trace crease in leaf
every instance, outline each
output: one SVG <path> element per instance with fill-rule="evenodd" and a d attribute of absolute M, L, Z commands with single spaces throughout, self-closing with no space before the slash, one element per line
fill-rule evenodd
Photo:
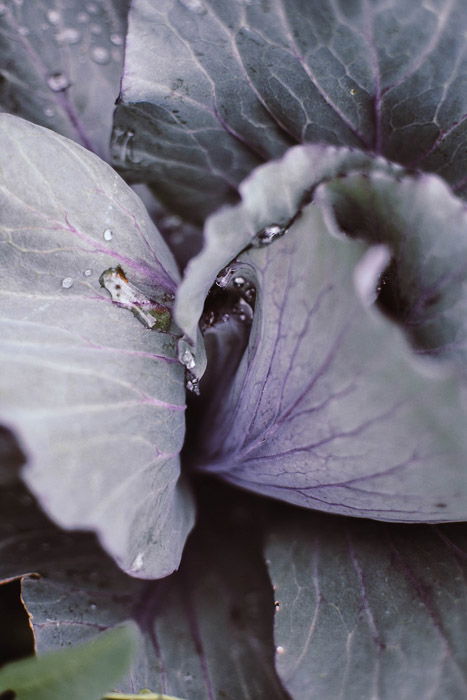
<path fill-rule="evenodd" d="M 249 344 L 228 387 L 220 376 L 198 431 L 196 465 L 240 486 L 303 506 L 339 513 L 386 520 L 442 522 L 465 519 L 467 510 L 465 467 L 467 448 L 464 429 L 465 387 L 455 370 L 416 356 L 400 328 L 385 319 L 374 305 L 368 306 L 369 284 L 361 298 L 363 275 L 375 283 L 388 256 L 385 248 L 369 249 L 366 241 L 349 239 L 335 224 L 333 207 L 323 205 L 319 191 L 340 182 L 354 177 L 368 184 L 381 180 L 398 188 L 398 177 L 406 188 L 429 186 L 424 200 L 426 226 L 430 218 L 430 182 L 436 189 L 439 178 L 406 178 L 398 167 L 360 155 L 363 174 L 351 174 L 359 154 L 327 149 L 328 161 L 316 159 L 323 149 L 310 147 L 293 150 L 280 161 L 263 166 L 242 185 L 243 201 L 238 207 L 216 214 L 207 222 L 205 248 L 189 265 L 176 302 L 177 321 L 187 333 L 197 321 L 203 297 L 228 255 L 256 273 L 257 297 Z M 295 217 L 286 235 L 267 248 L 248 247 L 262 218 L 272 211 L 275 221 Z M 403 211 L 394 235 L 410 242 L 410 223 Z M 441 202 L 452 197 L 445 188 L 436 204 L 442 218 Z M 392 241 L 378 228 L 378 244 Z M 314 194 L 311 202 L 298 211 L 293 208 Z M 438 220 L 434 215 L 432 235 L 434 240 Z M 329 178 L 329 184 L 313 185 Z M 404 261 L 410 270 L 410 257 Z"/>

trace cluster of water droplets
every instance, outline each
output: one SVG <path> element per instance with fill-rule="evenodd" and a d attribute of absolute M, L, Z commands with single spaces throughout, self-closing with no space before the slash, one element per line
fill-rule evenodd
<path fill-rule="evenodd" d="M 123 35 L 113 30 L 104 8 L 94 2 L 89 2 L 78 12 L 71 22 L 69 14 L 55 8 L 48 9 L 45 14 L 46 23 L 41 27 L 45 30 L 48 26 L 53 32 L 55 40 L 61 47 L 80 45 L 79 61 L 83 60 L 87 52 L 91 60 L 98 65 L 107 65 L 113 60 L 119 62 L 122 57 L 121 48 L 124 42 Z M 70 77 L 58 69 L 48 76 L 47 83 L 52 92 L 62 92 L 68 89 L 71 85 Z M 0 3 L 0 16 L 6 12 L 6 4 Z M 24 32 L 29 34 L 29 30 L 25 27 Z"/>
<path fill-rule="evenodd" d="M 203 333 L 221 323 L 227 323 L 230 319 L 250 326 L 253 320 L 254 308 L 256 297 L 256 287 L 246 276 L 239 271 L 239 266 L 234 263 L 220 270 L 215 283 L 208 296 L 200 322 L 200 326 Z"/>
<path fill-rule="evenodd" d="M 178 359 L 185 368 L 185 384 L 187 389 L 199 396 L 199 380 L 196 374 L 196 361 L 194 352 L 191 347 L 190 343 L 184 338 L 180 338 L 178 346 Z"/>

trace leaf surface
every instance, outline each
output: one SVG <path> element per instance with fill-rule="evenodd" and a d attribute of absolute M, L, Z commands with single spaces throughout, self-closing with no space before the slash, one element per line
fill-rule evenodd
<path fill-rule="evenodd" d="M 143 639 L 131 669 L 117 687 L 120 692 L 137 693 L 143 688 L 192 700 L 222 697 L 227 699 L 268 697 L 279 700 L 288 698 L 275 674 L 272 635 L 273 599 L 261 550 L 259 513 L 261 508 L 256 499 L 223 487 L 219 488 L 203 487 L 202 505 L 205 514 L 187 545 L 179 573 L 160 581 L 142 581 L 125 575 L 100 549 L 90 534 L 64 533 L 53 527 L 24 494 L 13 486 L 0 492 L 3 517 L 0 522 L 0 580 L 22 577 L 22 597 L 29 613 L 38 654 L 83 642 L 131 617 L 139 623 Z"/>
<path fill-rule="evenodd" d="M 276 598 L 275 631 L 277 670 L 286 688 L 295 700 L 334 697 L 355 700 L 425 697 L 456 699 L 465 695 L 467 684 L 467 657 L 465 648 L 467 551 L 467 530 L 464 524 L 446 526 L 399 526 L 338 518 L 288 509 L 272 525 L 265 551 Z"/>
<path fill-rule="evenodd" d="M 147 0 L 132 3 L 121 99 L 114 120 L 113 146 L 115 163 L 130 176 L 151 183 L 166 201 L 185 216 L 200 221 L 215 209 L 235 198 L 237 184 L 258 164 L 283 153 L 291 144 L 308 142 L 350 146 L 380 154 L 411 167 L 437 172 L 461 192 L 465 192 L 465 124 L 466 104 L 464 35 L 467 21 L 462 0 L 442 0 L 414 6 L 400 0 L 321 1 L 314 4 L 300 0 L 237 1 L 220 0 L 163 0 L 156 5 Z"/>
<path fill-rule="evenodd" d="M 292 181 L 290 189 L 282 186 L 293 163 L 307 158 L 312 173 L 316 147 L 292 150 L 284 159 L 264 166 L 242 185 L 243 204 L 210 217 L 204 250 L 190 265 L 179 293 L 180 325 L 192 338 L 197 298 L 193 290 L 206 290 L 213 283 L 221 256 L 239 254 L 232 264 L 232 274 L 251 281 L 257 293 L 249 344 L 230 387 L 219 377 L 217 393 L 210 398 L 203 424 L 199 428 L 197 466 L 241 486 L 300 505 L 338 513 L 399 521 L 438 521 L 463 520 L 467 515 L 465 413 L 465 384 L 444 367 L 417 357 L 399 327 L 385 319 L 372 303 L 379 277 L 388 263 L 388 251 L 344 236 L 336 227 L 329 208 L 320 206 L 319 188 L 313 201 L 294 211 L 294 207 L 308 191 Z M 422 212 L 427 245 L 427 271 L 431 274 L 430 258 L 435 254 L 430 250 L 446 211 L 456 223 L 453 248 L 449 237 L 444 240 L 445 255 L 458 263 L 458 246 L 465 235 L 465 213 L 438 178 L 425 176 L 422 181 L 403 179 L 399 224 L 392 233 L 408 238 L 405 252 L 410 251 L 411 225 Z M 267 213 L 272 212 L 270 223 L 280 221 L 288 230 L 269 246 L 245 248 Z M 398 182 L 377 163 L 362 179 L 392 178 L 394 187 Z M 415 262 L 413 276 L 424 282 L 423 264 Z M 423 232 L 413 229 L 416 241 Z M 403 264 L 411 270 L 409 255 Z"/>
<path fill-rule="evenodd" d="M 5 425 L 14 431 L 28 461 L 23 475 L 50 515 L 65 528 L 95 528 L 105 546 L 123 568 L 143 577 L 163 576 L 177 568 L 184 542 L 195 518 L 190 494 L 180 478 L 178 455 L 184 438 L 184 370 L 175 357 L 177 328 L 170 325 L 171 301 L 178 277 L 174 261 L 140 201 L 112 169 L 89 152 L 58 135 L 6 114 L 0 118 L 1 166 L 0 174 L 2 271 L 1 308 L 2 344 L 1 415 Z M 137 301 L 114 302 L 99 280 L 105 270 L 119 271 L 116 279 L 124 294 L 137 294 Z M 157 323 L 170 321 L 165 333 L 147 328 L 136 316 L 153 309 Z"/>
<path fill-rule="evenodd" d="M 128 6 L 127 0 L 98 0 L 84 4 L 78 0 L 54 3 L 38 2 L 19 3 L 14 0 L 5 0 L 0 6 L 0 54 L 2 61 L 0 72 L 0 105 L 1 109 L 57 131 L 107 159 L 113 106 L 118 93 L 123 57 L 123 47 Z"/>

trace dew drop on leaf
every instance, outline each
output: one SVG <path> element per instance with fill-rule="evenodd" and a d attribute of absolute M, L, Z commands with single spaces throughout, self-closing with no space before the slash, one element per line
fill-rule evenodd
<path fill-rule="evenodd" d="M 141 552 L 136 555 L 136 556 L 132 563 L 131 568 L 130 566 L 130 571 L 134 572 L 138 572 L 139 571 L 143 568 L 144 560 L 144 554 Z"/>
<path fill-rule="evenodd" d="M 50 75 L 47 80 L 48 87 L 54 92 L 60 92 L 65 90 L 70 87 L 71 83 L 67 76 L 62 73 L 57 72 Z"/>
<path fill-rule="evenodd" d="M 226 267 L 221 270 L 217 276 L 215 281 L 216 285 L 222 288 L 227 287 L 230 283 L 235 272 L 234 268 Z"/>
<path fill-rule="evenodd" d="M 92 270 L 90 269 L 86 269 L 85 271 L 84 269 L 83 275 L 86 277 L 90 277 L 92 274 Z"/>
<path fill-rule="evenodd" d="M 180 0 L 181 4 L 187 9 L 197 14 L 201 14 L 204 10 L 204 6 L 202 2 L 199 0 Z"/>
<path fill-rule="evenodd" d="M 111 230 L 109 229 L 105 229 L 103 233 L 103 237 L 105 241 L 111 241 L 113 237 L 113 234 Z"/>
<path fill-rule="evenodd" d="M 62 30 L 56 34 L 56 38 L 59 43 L 64 44 L 76 44 L 80 42 L 81 38 L 81 33 L 76 29 L 72 27 L 67 27 Z"/>
<path fill-rule="evenodd" d="M 193 354 L 188 348 L 184 350 L 184 351 L 181 359 L 186 368 L 192 370 L 195 366 L 195 360 Z"/>
<path fill-rule="evenodd" d="M 46 15 L 48 20 L 51 24 L 55 25 L 59 23 L 61 19 L 61 17 L 60 13 L 56 10 L 49 10 Z"/>
<path fill-rule="evenodd" d="M 110 40 L 113 45 L 117 46 L 121 46 L 123 43 L 123 38 L 120 34 L 114 33 L 110 35 Z"/>
<path fill-rule="evenodd" d="M 73 285 L 73 280 L 71 277 L 67 277 L 63 279 L 61 284 L 62 288 L 67 289 L 71 288 Z"/>
<path fill-rule="evenodd" d="M 99 10 L 99 8 L 97 4 L 93 2 L 89 2 L 85 6 L 88 13 L 93 14 L 97 14 Z"/>
<path fill-rule="evenodd" d="M 91 51 L 91 57 L 94 62 L 98 64 L 103 65 L 107 64 L 110 60 L 110 52 L 106 48 L 99 46 L 95 46 Z"/>
<path fill-rule="evenodd" d="M 251 243 L 256 247 L 261 247 L 266 246 L 270 244 L 275 240 L 279 238 L 285 234 L 287 229 L 285 227 L 278 224 L 271 224 L 258 232 Z"/>

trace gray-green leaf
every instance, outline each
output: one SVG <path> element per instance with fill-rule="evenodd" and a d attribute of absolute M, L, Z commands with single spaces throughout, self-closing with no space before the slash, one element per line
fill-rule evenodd
<path fill-rule="evenodd" d="M 123 568 L 140 577 L 166 576 L 178 566 L 185 539 L 193 523 L 194 513 L 190 494 L 180 478 L 179 455 L 184 436 L 184 369 L 176 359 L 177 328 L 170 324 L 171 302 L 179 275 L 172 257 L 140 201 L 109 166 L 81 147 L 49 131 L 8 115 L 0 116 L 0 172 L 2 279 L 0 294 L 2 339 L 1 418 L 16 434 L 28 460 L 23 477 L 40 499 L 48 513 L 65 528 L 94 528 L 108 550 Z M 99 282 L 104 271 L 115 270 L 115 288 L 104 290 Z M 149 330 L 149 321 L 163 331 Z"/>
<path fill-rule="evenodd" d="M 238 254 L 231 268 L 256 286 L 256 301 L 249 343 L 232 382 L 228 386 L 219 374 L 199 428 L 197 466 L 245 488 L 303 506 L 339 513 L 395 521 L 459 521 L 467 518 L 467 443 L 465 430 L 466 390 L 461 375 L 417 357 L 401 330 L 371 305 L 378 279 L 388 261 L 388 250 L 346 237 L 336 226 L 330 206 L 322 206 L 318 192 L 311 204 L 296 206 L 314 193 L 288 174 L 308 164 L 307 185 L 326 168 L 316 165 L 318 153 L 331 164 L 342 159 L 342 153 L 310 146 L 291 150 L 282 160 L 264 166 L 242 185 L 243 204 L 212 216 L 206 226 L 206 247 L 189 266 L 177 300 L 180 325 L 192 339 L 200 310 L 199 302 L 214 281 L 219 263 Z M 466 273 L 458 257 L 466 234 L 465 211 L 437 176 L 403 179 L 400 187 L 390 167 L 378 162 L 359 177 L 361 181 L 392 182 L 394 189 L 387 201 L 380 192 L 379 206 L 388 216 L 387 227 L 406 256 L 403 269 L 429 288 L 442 266 Z M 283 236 L 268 246 L 243 249 L 270 215 L 269 223 L 284 229 Z M 435 240 L 443 235 L 443 214 L 447 214 L 453 232 L 439 243 L 446 255 L 432 263 Z M 463 314 L 454 308 L 451 313 L 454 329 L 457 313 L 461 340 Z M 392 229 L 390 213 L 400 217 Z M 418 215 L 424 230 L 413 227 Z M 393 242 L 380 231 L 379 241 Z M 409 257 L 415 247 L 420 259 Z M 370 225 L 373 212 L 366 210 Z"/>
<path fill-rule="evenodd" d="M 295 143 L 323 143 L 356 147 L 383 155 L 407 166 L 437 172 L 461 192 L 466 192 L 465 161 L 466 68 L 464 47 L 467 16 L 463 0 L 415 4 L 403 0 L 309 1 L 299 0 L 236 1 L 222 0 L 140 0 L 131 6 L 121 103 L 115 113 L 113 141 L 114 162 L 132 177 L 151 183 L 163 199 L 188 218 L 199 220 L 235 197 L 237 185 L 255 165 L 279 155 Z"/>
<path fill-rule="evenodd" d="M 122 63 L 128 0 L 98 0 L 84 4 L 78 0 L 52 3 L 30 2 L 19 3 L 14 0 L 3 0 L 0 9 L 0 108 L 63 134 L 107 159 L 113 106 L 118 94 Z"/>
<path fill-rule="evenodd" d="M 465 525 L 437 526 L 396 526 L 295 511 L 289 508 L 271 526 L 265 551 L 276 600 L 275 626 L 276 664 L 281 679 L 294 700 L 315 700 L 341 698 L 348 700 L 435 698 L 457 700 L 467 693 L 467 657 L 465 639 L 467 620 L 467 603 L 465 581 L 467 574 L 467 530 Z"/>

